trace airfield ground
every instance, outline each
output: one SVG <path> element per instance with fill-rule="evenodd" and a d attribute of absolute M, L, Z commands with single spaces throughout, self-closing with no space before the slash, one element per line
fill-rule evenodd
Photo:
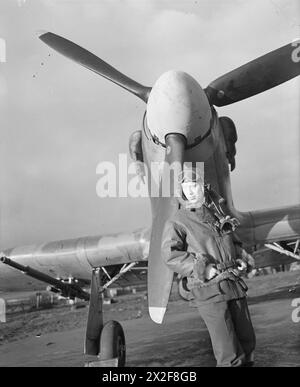
<path fill-rule="evenodd" d="M 174 296 L 170 304 L 164 324 L 159 326 L 153 323 L 148 316 L 146 293 L 117 297 L 117 303 L 104 306 L 105 320 L 115 319 L 121 322 L 125 332 L 127 344 L 127 366 L 169 366 L 173 367 L 188 366 L 214 366 L 215 364 L 207 331 L 196 310 L 192 305 Z M 84 334 L 87 312 L 87 307 L 71 310 L 65 307 L 18 315 L 9 317 L 8 323 L 0 324 L 0 366 L 48 366 L 52 367 L 65 366 L 82 366 L 87 359 L 82 355 Z M 256 366 L 300 366 L 300 323 L 292 322 L 292 314 L 295 309 L 292 305 L 292 300 L 300 297 L 300 288 L 290 293 L 290 288 L 300 283 L 300 271 L 256 277 L 248 281 L 249 290 L 249 305 L 257 337 Z"/>

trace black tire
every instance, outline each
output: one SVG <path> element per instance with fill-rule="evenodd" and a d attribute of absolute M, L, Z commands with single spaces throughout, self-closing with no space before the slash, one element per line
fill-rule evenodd
<path fill-rule="evenodd" d="M 124 367 L 126 359 L 126 348 L 125 337 L 123 329 L 120 323 L 116 321 L 111 320 L 106 323 L 103 328 L 101 333 L 100 344 L 100 359 L 103 360 L 110 360 L 108 359 L 118 358 L 118 367 Z"/>

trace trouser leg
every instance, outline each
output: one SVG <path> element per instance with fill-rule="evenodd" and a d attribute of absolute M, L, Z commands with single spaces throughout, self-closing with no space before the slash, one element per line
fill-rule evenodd
<path fill-rule="evenodd" d="M 254 361 L 254 357 L 253 355 L 256 343 L 256 339 L 255 334 L 251 320 L 246 298 L 241 298 L 243 299 L 232 300 L 228 302 L 228 306 L 231 314 L 232 319 L 235 329 L 236 335 L 241 346 L 245 354 L 245 362 L 250 363 Z"/>
<path fill-rule="evenodd" d="M 242 365 L 245 360 L 245 354 L 236 334 L 235 328 L 227 302 L 219 302 L 198 306 L 199 312 L 205 323 L 209 332 L 215 357 L 216 358 L 218 367 L 237 367 Z"/>

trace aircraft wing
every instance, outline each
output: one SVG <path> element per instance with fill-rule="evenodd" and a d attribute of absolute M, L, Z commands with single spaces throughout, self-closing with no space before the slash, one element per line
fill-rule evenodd
<path fill-rule="evenodd" d="M 282 241 L 298 239 L 300 238 L 300 204 L 287 206 L 282 207 L 252 211 L 248 213 L 240 213 L 244 220 L 238 230 L 239 235 L 245 244 L 249 246 L 266 243 L 271 243 L 275 241 Z"/>
<path fill-rule="evenodd" d="M 127 264 L 140 261 L 147 261 L 149 249 L 149 241 L 150 229 L 144 228 L 131 233 L 123 233 L 101 236 L 91 236 L 50 242 L 39 245 L 25 246 L 5 250 L 0 254 L 21 265 L 27 267 L 54 278 L 66 279 L 73 278 L 77 279 L 83 283 L 90 281 L 92 268 L 116 265 Z M 7 265 L 0 264 L 0 291 L 11 291 L 41 289 L 41 286 L 46 286 L 41 282 L 36 280 Z"/>

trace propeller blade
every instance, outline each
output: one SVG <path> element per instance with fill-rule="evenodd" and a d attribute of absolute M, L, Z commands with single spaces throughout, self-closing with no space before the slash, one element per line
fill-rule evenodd
<path fill-rule="evenodd" d="M 173 194 L 173 189 L 176 185 L 178 181 L 178 173 L 181 173 L 184 158 L 184 154 L 186 146 L 186 140 L 184 136 L 175 133 L 169 134 L 166 138 L 166 153 L 165 160 L 166 162 L 161 181 L 170 182 L 170 186 L 167 188 L 168 192 L 163 192 L 163 188 L 160 185 L 160 197 L 151 197 L 153 211 L 155 215 L 153 220 L 148 261 L 148 299 L 149 313 L 152 320 L 158 324 L 162 323 L 167 306 L 172 285 L 173 276 L 174 274 L 166 265 L 163 260 L 161 247 L 163 230 L 166 222 L 177 210 L 178 206 L 174 201 Z M 173 167 L 174 173 L 171 175 L 167 164 Z"/>
<path fill-rule="evenodd" d="M 43 32 L 38 36 L 43 42 L 61 54 L 102 76 L 139 97 L 144 101 L 147 102 L 151 88 L 141 85 L 123 74 L 95 55 L 74 43 L 62 37 L 50 32 Z"/>
<path fill-rule="evenodd" d="M 300 73 L 300 62 L 294 57 L 296 48 L 294 44 L 289 44 L 278 49 L 256 59 L 220 77 L 212 82 L 205 90 L 207 94 L 211 104 L 218 106 L 225 106 L 242 100 L 263 92 L 281 84 L 299 75 Z"/>

